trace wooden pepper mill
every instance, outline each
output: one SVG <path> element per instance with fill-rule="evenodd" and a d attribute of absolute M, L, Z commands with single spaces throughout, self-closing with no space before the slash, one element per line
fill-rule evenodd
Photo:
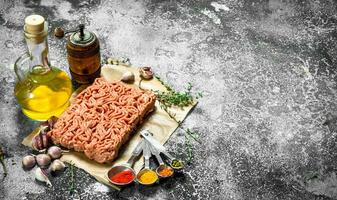
<path fill-rule="evenodd" d="M 80 24 L 78 29 L 64 32 L 64 31 L 61 27 L 56 28 L 54 33 L 56 37 L 61 38 L 66 34 L 71 33 L 67 41 L 67 57 L 69 65 L 70 72 L 73 80 L 80 84 L 89 84 L 93 82 L 96 78 L 100 76 L 101 68 L 100 63 L 100 47 L 99 42 L 97 36 L 93 33 L 83 29 L 85 28 L 84 24 Z"/>

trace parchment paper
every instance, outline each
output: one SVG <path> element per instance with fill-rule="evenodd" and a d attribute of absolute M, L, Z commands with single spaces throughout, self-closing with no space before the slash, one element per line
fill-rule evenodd
<path fill-rule="evenodd" d="M 107 171 L 113 166 L 125 163 L 131 155 L 131 152 L 141 139 L 139 133 L 143 129 L 147 129 L 153 133 L 155 138 L 162 144 L 166 142 L 178 126 L 178 124 L 172 119 L 169 116 L 163 109 L 161 109 L 157 101 L 155 105 L 156 108 L 154 112 L 150 114 L 148 118 L 144 122 L 142 126 L 138 128 L 137 132 L 133 135 L 127 143 L 123 145 L 118 157 L 112 164 L 100 164 L 87 158 L 83 153 L 72 151 L 64 154 L 61 158 L 62 161 L 73 164 L 77 167 L 82 169 L 94 177 L 100 182 L 118 190 L 121 189 L 114 185 L 110 184 L 106 176 Z M 132 71 L 135 75 L 135 82 L 131 86 L 137 87 L 140 79 L 139 76 L 138 68 L 119 65 L 106 65 L 102 67 L 101 76 L 105 77 L 109 81 L 116 80 L 120 80 L 123 73 L 127 71 Z M 145 89 L 162 91 L 166 91 L 166 89 L 156 78 L 148 81 L 142 80 L 141 87 Z M 170 112 L 174 114 L 177 120 L 183 121 L 190 111 L 196 104 L 183 108 L 171 108 Z M 31 147 L 31 140 L 37 133 L 39 129 L 36 129 L 23 140 L 22 144 Z M 134 164 L 134 168 L 137 174 L 140 171 L 144 163 L 141 156 L 140 159 Z M 79 93 L 79 89 L 73 93 L 74 96 Z"/>

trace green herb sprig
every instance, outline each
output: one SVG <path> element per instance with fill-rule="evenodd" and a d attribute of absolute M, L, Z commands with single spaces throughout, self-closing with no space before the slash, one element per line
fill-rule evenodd
<path fill-rule="evenodd" d="M 161 84 L 165 86 L 165 88 L 169 91 L 173 91 L 173 88 L 162 80 L 159 76 L 155 76 Z"/>
<path fill-rule="evenodd" d="M 191 130 L 187 128 L 188 129 L 183 129 L 185 134 L 184 133 L 185 143 L 185 147 L 187 156 L 186 163 L 189 164 L 191 163 L 194 157 L 193 151 L 194 149 L 191 138 L 192 139 L 200 144 L 199 138 L 200 134 L 195 131 L 191 131 Z"/>
<path fill-rule="evenodd" d="M 195 99 L 202 97 L 202 93 L 200 92 L 195 96 L 194 97 L 191 91 L 193 87 L 191 83 L 189 82 L 184 92 L 179 92 L 175 91 L 172 87 L 163 81 L 160 77 L 156 76 L 157 79 L 164 85 L 167 90 L 163 92 L 159 91 L 155 91 L 157 98 L 160 103 L 162 108 L 165 109 L 169 108 L 173 106 L 177 106 L 181 108 L 187 106 L 192 105 Z"/>
<path fill-rule="evenodd" d="M 200 143 L 199 138 L 199 133 L 195 131 L 193 131 L 188 128 L 186 129 L 182 127 L 182 122 L 176 119 L 175 114 L 169 111 L 169 110 L 172 106 L 176 106 L 182 108 L 186 106 L 193 105 L 194 101 L 194 99 L 198 99 L 202 97 L 203 96 L 201 92 L 199 92 L 194 96 L 191 91 L 193 87 L 190 81 L 186 87 L 184 92 L 179 92 L 175 91 L 172 87 L 163 81 L 159 76 L 154 76 L 162 83 L 160 84 L 164 85 L 167 91 L 162 92 L 160 91 L 155 91 L 155 93 L 160 104 L 160 106 L 170 117 L 171 118 L 178 123 L 179 127 L 184 131 L 185 147 L 187 159 L 186 157 L 186 163 L 189 164 L 191 163 L 194 157 L 193 151 L 194 149 L 192 144 L 192 140 L 197 142 Z"/>
<path fill-rule="evenodd" d="M 110 58 L 110 57 L 106 59 L 102 59 L 102 64 L 120 65 L 129 66 L 131 65 L 131 63 L 130 59 L 126 57 L 116 58 Z"/>
<path fill-rule="evenodd" d="M 3 170 L 4 177 L 6 177 L 8 173 L 4 160 L 5 156 L 1 146 L 0 147 L 0 162 L 2 166 Z"/>
<path fill-rule="evenodd" d="M 69 170 L 70 171 L 69 174 L 70 178 L 69 176 L 70 181 L 69 190 L 70 194 L 73 194 L 76 190 L 76 179 L 75 181 L 76 175 L 76 168 L 74 164 L 75 163 L 70 163 Z"/>

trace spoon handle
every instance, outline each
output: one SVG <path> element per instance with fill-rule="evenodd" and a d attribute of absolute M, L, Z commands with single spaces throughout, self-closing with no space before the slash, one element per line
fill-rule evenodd
<path fill-rule="evenodd" d="M 152 134 L 147 130 L 142 130 L 141 132 L 141 136 L 142 136 L 157 149 L 161 152 L 161 151 L 165 151 L 165 147 L 158 142 L 155 138 L 153 138 Z"/>
<path fill-rule="evenodd" d="M 165 151 L 160 152 L 164 154 L 162 155 L 164 155 L 171 160 L 171 161 L 175 159 L 175 157 L 171 155 L 171 154 L 166 151 Z"/>
<path fill-rule="evenodd" d="M 143 138 L 142 138 L 134 149 L 131 156 L 127 162 L 127 163 L 131 168 L 133 164 L 136 157 L 138 157 L 141 153 L 142 152 L 145 141 Z"/>
<path fill-rule="evenodd" d="M 149 147 L 149 143 L 146 141 L 144 141 L 143 150 L 144 159 L 145 167 L 143 168 L 148 169 L 150 168 L 149 160 L 151 156 L 151 153 Z"/>
<path fill-rule="evenodd" d="M 171 160 L 172 160 L 175 158 L 165 150 L 167 149 L 155 139 L 148 130 L 143 130 L 142 129 L 141 134 L 143 137 L 144 138 L 156 148 L 159 153 L 162 153 Z"/>
<path fill-rule="evenodd" d="M 157 149 L 152 145 L 151 145 L 148 141 L 151 152 L 156 158 L 159 164 L 160 165 L 164 165 L 164 163 L 160 155 L 159 151 L 157 151 Z"/>

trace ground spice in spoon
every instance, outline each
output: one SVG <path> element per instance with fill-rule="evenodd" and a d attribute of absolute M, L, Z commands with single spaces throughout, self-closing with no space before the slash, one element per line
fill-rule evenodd
<path fill-rule="evenodd" d="M 147 170 L 143 172 L 140 172 L 140 174 L 138 178 L 139 182 L 142 184 L 143 184 L 147 185 L 152 184 L 157 181 L 158 178 L 155 172 L 151 170 Z"/>
<path fill-rule="evenodd" d="M 135 176 L 133 172 L 130 170 L 126 170 L 116 174 L 110 178 L 112 182 L 124 184 L 122 183 L 129 183 L 134 180 Z"/>
<path fill-rule="evenodd" d="M 158 174 L 162 177 L 167 177 L 172 175 L 173 173 L 173 169 L 170 167 L 166 166 L 164 167 L 158 171 Z"/>
<path fill-rule="evenodd" d="M 178 160 L 175 159 L 173 160 L 171 165 L 173 166 L 171 167 L 180 168 L 184 166 L 182 162 Z"/>

